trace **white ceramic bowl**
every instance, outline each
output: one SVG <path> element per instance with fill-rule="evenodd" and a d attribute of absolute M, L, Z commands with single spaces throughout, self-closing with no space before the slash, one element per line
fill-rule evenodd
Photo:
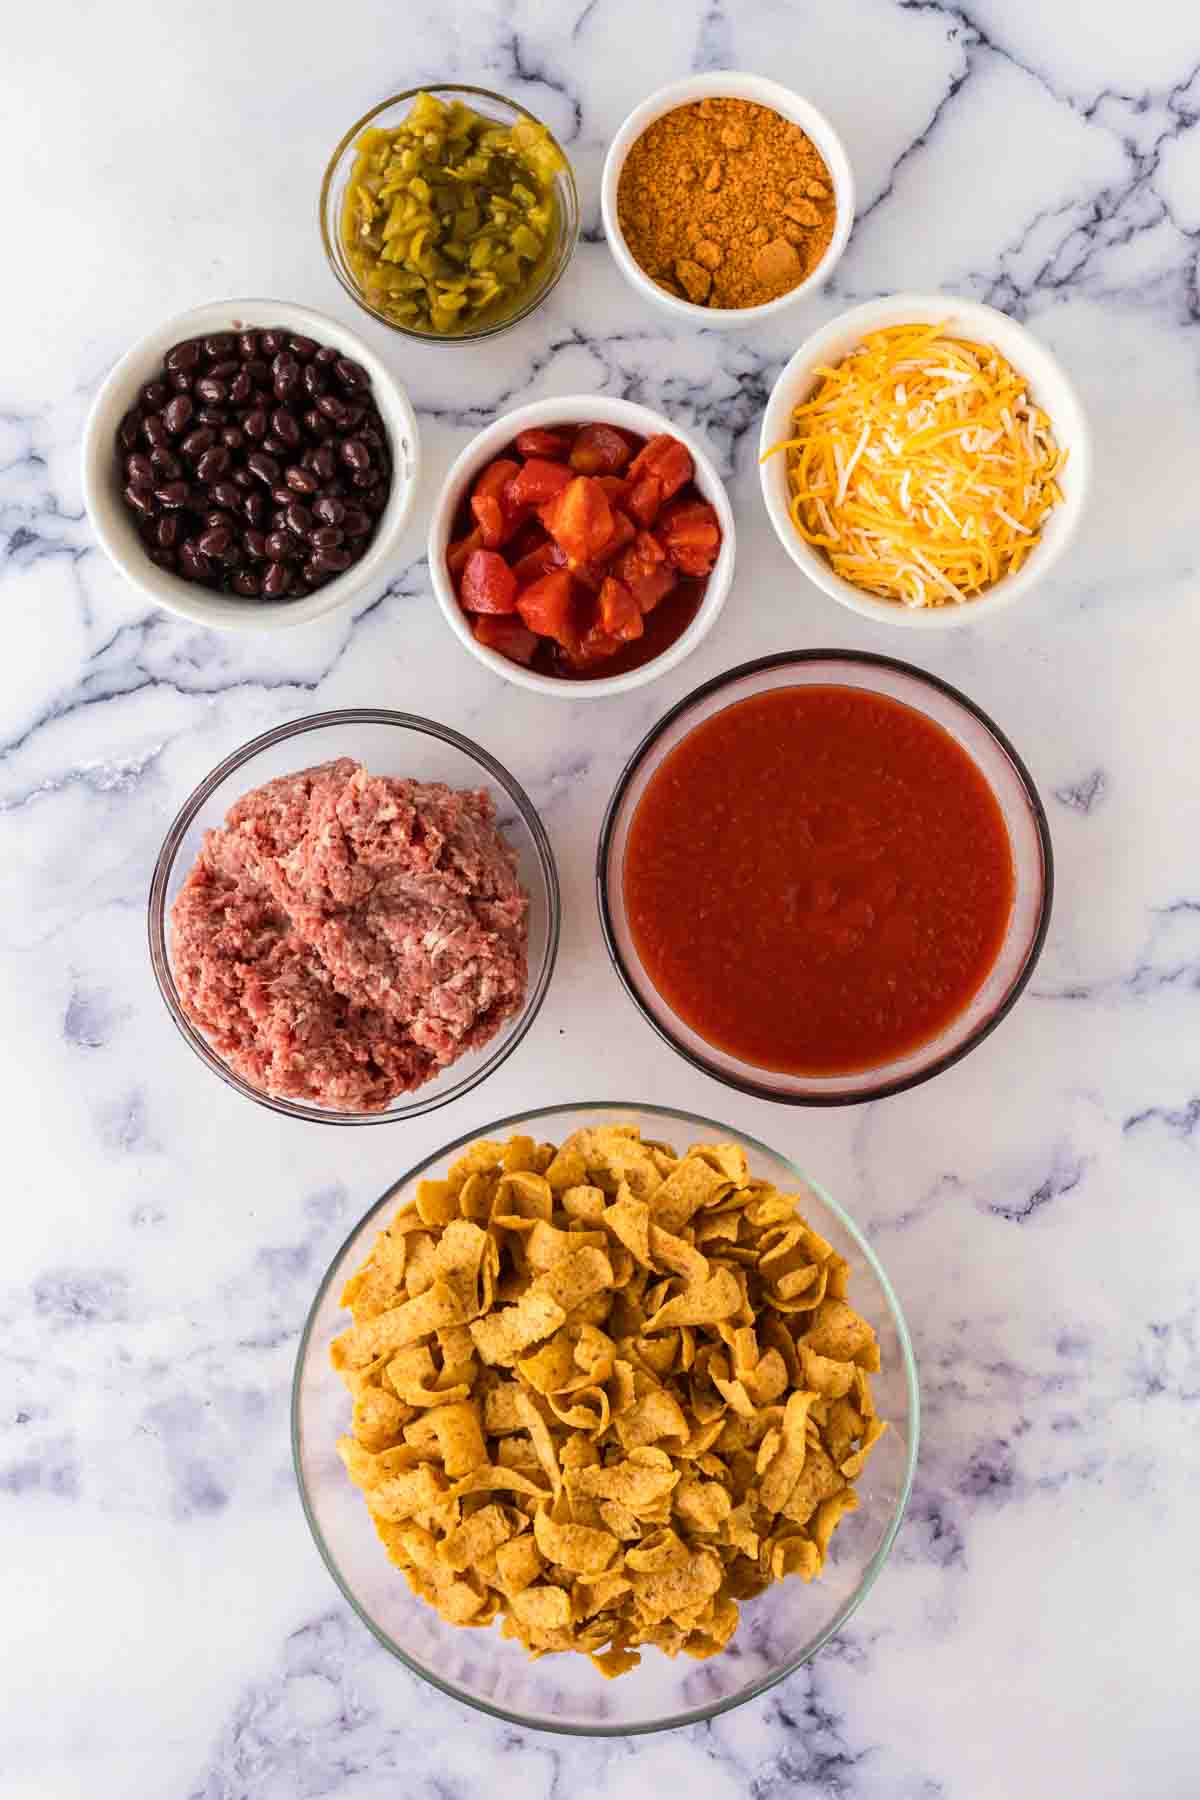
<path fill-rule="evenodd" d="M 1074 388 L 1051 352 L 1020 323 L 984 304 L 942 295 L 901 294 L 866 303 L 843 314 L 808 339 L 784 367 L 773 388 L 764 413 L 760 438 L 760 456 L 791 436 L 791 411 L 815 386 L 819 368 L 838 362 L 870 332 L 902 324 L 945 321 L 963 337 L 990 342 L 1028 379 L 1031 396 L 1048 414 L 1058 442 L 1070 452 L 1059 481 L 1063 497 L 1045 526 L 1040 542 L 1018 573 L 1004 577 L 968 604 L 917 609 L 877 598 L 836 575 L 824 557 L 795 531 L 789 512 L 785 454 L 776 454 L 759 463 L 762 488 L 767 510 L 782 545 L 803 573 L 834 599 L 866 618 L 907 629 L 935 630 L 975 623 L 1027 594 L 1056 564 L 1078 527 L 1090 476 L 1091 448 L 1089 426 Z"/>
<path fill-rule="evenodd" d="M 850 162 L 841 139 L 828 119 L 809 101 L 780 84 L 754 74 L 731 71 L 717 71 L 684 79 L 659 89 L 632 111 L 613 139 L 604 164 L 601 189 L 602 216 L 608 244 L 625 277 L 638 292 L 687 322 L 715 327 L 742 326 L 770 318 L 797 302 L 829 277 L 846 247 L 855 216 L 855 191 Z M 804 281 L 776 299 L 755 307 L 719 308 L 695 304 L 670 294 L 649 277 L 630 252 L 619 224 L 617 201 L 620 173 L 632 145 L 655 120 L 676 108 L 710 98 L 739 98 L 768 108 L 799 125 L 823 157 L 833 181 L 837 209 L 833 237 L 822 259 Z"/>
<path fill-rule="evenodd" d="M 229 630 L 272 630 L 304 624 L 333 612 L 382 578 L 408 520 L 416 490 L 418 463 L 417 421 L 405 391 L 359 334 L 327 315 L 292 303 L 268 299 L 232 299 L 205 304 L 166 321 L 132 347 L 113 368 L 97 395 L 85 427 L 82 452 L 83 500 L 101 547 L 124 576 L 151 601 L 198 624 Z M 389 436 L 393 458 L 393 489 L 365 556 L 351 568 L 310 595 L 294 601 L 270 602 L 238 599 L 184 580 L 152 564 L 121 496 L 123 484 L 115 444 L 117 428 L 141 386 L 157 373 L 167 350 L 180 340 L 229 329 L 264 329 L 280 326 L 333 346 L 362 365 L 371 377 L 372 391 Z"/>
<path fill-rule="evenodd" d="M 657 412 L 630 401 L 591 394 L 541 400 L 504 415 L 477 435 L 464 449 L 450 469 L 433 511 L 428 542 L 429 564 L 434 591 L 445 618 L 458 639 L 486 667 L 523 688 L 565 699 L 596 699 L 645 686 L 680 663 L 709 632 L 721 610 L 732 580 L 735 556 L 735 530 L 732 509 L 722 481 L 709 454 L 694 435 Z M 693 458 L 695 487 L 717 512 L 723 541 L 697 614 L 683 634 L 661 654 L 637 669 L 616 676 L 585 680 L 562 679 L 530 671 L 480 644 L 471 630 L 446 567 L 446 553 L 461 500 L 478 473 L 524 429 L 596 422 L 621 427 L 646 437 L 666 432 L 684 443 Z"/>

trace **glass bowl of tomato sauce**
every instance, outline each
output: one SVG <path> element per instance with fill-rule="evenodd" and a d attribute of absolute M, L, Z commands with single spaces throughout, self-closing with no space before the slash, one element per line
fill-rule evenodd
<path fill-rule="evenodd" d="M 667 713 L 632 754 L 609 804 L 598 843 L 597 884 L 602 930 L 618 976 L 650 1025 L 693 1065 L 728 1085 L 760 1098 L 805 1105 L 849 1105 L 903 1091 L 948 1068 L 980 1043 L 1012 1009 L 1030 979 L 1048 930 L 1053 890 L 1053 854 L 1046 814 L 1030 774 L 1004 733 L 967 697 L 932 675 L 893 658 L 852 651 L 815 650 L 777 655 L 742 665 L 702 686 Z"/>

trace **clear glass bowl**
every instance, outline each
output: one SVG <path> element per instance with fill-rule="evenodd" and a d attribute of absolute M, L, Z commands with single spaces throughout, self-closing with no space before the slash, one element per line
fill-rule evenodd
<path fill-rule="evenodd" d="M 636 749 L 619 779 L 602 824 L 597 861 L 598 902 L 604 937 L 617 974 L 641 1012 L 661 1037 L 696 1067 L 729 1086 L 763 1099 L 793 1104 L 842 1105 L 880 1098 L 913 1087 L 954 1064 L 980 1043 L 1010 1011 L 1032 975 L 1048 930 L 1053 892 L 1053 858 L 1047 817 L 1031 776 L 1007 738 L 966 696 L 930 674 L 899 660 L 861 651 L 814 650 L 778 654 L 736 667 L 692 692 L 663 717 Z M 941 1032 L 904 1056 L 856 1073 L 816 1076 L 768 1070 L 715 1048 L 681 1018 L 655 988 L 638 954 L 624 904 L 623 861 L 634 814 L 651 779 L 671 751 L 701 722 L 740 701 L 769 690 L 805 685 L 854 687 L 885 695 L 918 711 L 947 730 L 969 754 L 993 791 L 1008 830 L 1015 880 L 1014 901 L 1005 937 L 990 973 L 965 1008 Z"/>
<path fill-rule="evenodd" d="M 913 1350 L 900 1304 L 878 1259 L 849 1216 L 792 1162 L 732 1126 L 699 1116 L 638 1103 L 585 1102 L 531 1111 L 482 1125 L 424 1160 L 398 1180 L 361 1220 L 338 1251 L 318 1291 L 302 1332 L 291 1393 L 293 1454 L 302 1503 L 321 1555 L 345 1597 L 380 1643 L 417 1674 L 460 1701 L 522 1726 L 578 1735 L 616 1736 L 677 1727 L 710 1718 L 759 1695 L 807 1661 L 845 1624 L 871 1589 L 889 1553 L 909 1496 L 918 1449 L 920 1396 Z M 337 1439 L 349 1429 L 351 1398 L 329 1361 L 329 1343 L 350 1321 L 338 1304 L 343 1284 L 366 1257 L 377 1233 L 397 1209 L 414 1197 L 417 1180 L 440 1171 L 473 1139 L 523 1133 L 556 1143 L 584 1124 L 637 1123 L 645 1136 L 685 1149 L 691 1142 L 735 1139 L 747 1147 L 753 1172 L 798 1195 L 804 1215 L 850 1264 L 849 1299 L 878 1332 L 882 1368 L 871 1380 L 878 1412 L 890 1422 L 857 1484 L 861 1506 L 838 1525 L 822 1575 L 810 1584 L 789 1578 L 744 1605 L 739 1629 L 724 1652 L 702 1663 L 647 1650 L 638 1668 L 609 1682 L 581 1655 L 554 1655 L 531 1662 L 520 1645 L 501 1638 L 498 1630 L 454 1627 L 410 1591 L 405 1576 L 388 1561 L 359 1490 L 352 1485 L 336 1452 Z"/>
<path fill-rule="evenodd" d="M 206 778 L 184 804 L 168 832 L 154 870 L 149 897 L 148 926 L 151 961 L 162 996 L 180 1033 L 211 1071 L 244 1096 L 292 1118 L 338 1125 L 368 1125 L 416 1117 L 466 1094 L 509 1057 L 530 1028 L 546 996 L 557 952 L 560 923 L 559 885 L 551 844 L 532 804 L 516 780 L 480 746 L 447 727 L 415 715 L 376 709 L 347 709 L 310 716 L 278 726 L 233 752 Z M 184 1014 L 172 969 L 166 930 L 170 909 L 197 857 L 205 832 L 222 824 L 229 809 L 246 792 L 270 780 L 341 757 L 352 756 L 374 774 L 442 782 L 453 788 L 489 789 L 496 806 L 497 823 L 517 856 L 519 878 L 529 897 L 528 987 L 523 1007 L 484 1048 L 466 1054 L 422 1086 L 379 1112 L 351 1113 L 271 1095 L 250 1085 L 231 1069 Z"/>
<path fill-rule="evenodd" d="M 540 305 L 558 283 L 574 252 L 581 224 L 578 194 L 571 166 L 563 151 L 563 165 L 553 185 L 557 201 L 558 238 L 544 264 L 539 281 L 507 312 L 486 316 L 477 324 L 458 332 L 440 333 L 402 325 L 377 308 L 365 296 L 345 255 L 340 228 L 343 204 L 356 156 L 355 143 L 366 128 L 399 126 L 419 94 L 428 93 L 440 99 L 460 99 L 476 111 L 506 126 L 524 118 L 548 130 L 544 123 L 518 103 L 485 88 L 458 84 L 428 84 L 399 93 L 379 103 L 349 128 L 334 151 L 323 177 L 319 203 L 319 221 L 324 250 L 335 276 L 357 304 L 387 327 L 424 343 L 462 343 L 490 337 L 518 323 Z"/>

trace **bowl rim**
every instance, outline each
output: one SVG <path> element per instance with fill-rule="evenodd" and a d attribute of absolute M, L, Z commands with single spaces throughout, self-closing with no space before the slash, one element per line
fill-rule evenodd
<path fill-rule="evenodd" d="M 206 302 L 165 319 L 133 343 L 113 365 L 94 397 L 84 426 L 80 452 L 83 506 L 98 544 L 119 574 L 155 605 L 194 624 L 233 633 L 287 629 L 314 622 L 354 600 L 372 580 L 381 578 L 411 517 L 421 474 L 420 435 L 416 414 L 405 387 L 353 326 L 302 303 L 265 297 L 236 297 Z M 217 328 L 232 330 L 238 314 L 246 315 L 246 330 L 264 330 L 273 322 L 328 342 L 343 339 L 371 376 L 372 388 L 392 441 L 393 489 L 364 558 L 309 596 L 292 602 L 236 601 L 158 569 L 143 553 L 134 559 L 114 532 L 109 514 L 117 506 L 108 490 L 108 467 L 115 452 L 115 430 L 132 394 L 151 374 L 173 342 Z"/>
<path fill-rule="evenodd" d="M 684 321 L 721 330 L 768 320 L 806 296 L 832 275 L 849 242 L 855 220 L 856 194 L 853 170 L 843 139 L 826 114 L 798 90 L 749 70 L 730 69 L 699 73 L 670 82 L 653 91 L 629 112 L 610 142 L 602 170 L 600 195 L 602 223 L 612 256 L 632 288 Z M 642 268 L 630 250 L 619 222 L 617 199 L 621 170 L 634 143 L 655 120 L 683 105 L 707 98 L 743 98 L 770 109 L 800 126 L 821 154 L 833 180 L 836 209 L 833 236 L 818 264 L 798 285 L 770 301 L 743 308 L 717 308 L 696 304 L 665 292 Z"/>
<path fill-rule="evenodd" d="M 403 90 L 377 103 L 343 134 L 327 162 L 318 197 L 318 223 L 325 257 L 336 279 L 359 307 L 389 329 L 420 344 L 464 344 L 483 341 L 508 329 L 526 318 L 554 291 L 574 256 L 581 228 L 579 193 L 571 161 L 556 134 L 524 104 L 500 92 L 472 84 L 448 82 L 431 82 Z M 424 93 L 468 95 L 507 106 L 548 133 L 563 159 L 563 175 L 569 204 L 564 211 L 564 229 L 559 253 L 545 280 L 514 313 L 478 330 L 443 334 L 416 330 L 393 319 L 369 303 L 343 265 L 337 228 L 331 230 L 329 220 L 333 186 L 339 163 L 356 138 L 381 112 Z"/>
<path fill-rule="evenodd" d="M 301 1331 L 293 1369 L 290 1416 L 293 1468 L 304 1517 L 323 1562 L 352 1610 L 380 1644 L 412 1672 L 444 1693 L 482 1713 L 520 1726 L 572 1737 L 613 1737 L 639 1736 L 707 1721 L 761 1696 L 817 1655 L 831 1637 L 845 1626 L 874 1586 L 888 1558 L 908 1506 L 919 1452 L 921 1406 L 917 1360 L 905 1314 L 890 1279 L 863 1231 L 838 1202 L 790 1157 L 746 1132 L 700 1114 L 646 1102 L 609 1099 L 564 1102 L 518 1111 L 465 1133 L 400 1175 L 351 1227 L 329 1263 L 310 1306 Z M 908 1446 L 903 1479 L 891 1520 L 853 1592 L 816 1636 L 795 1656 L 738 1694 L 659 1719 L 635 1723 L 580 1725 L 541 1720 L 485 1701 L 425 1668 L 394 1641 L 367 1613 L 342 1575 L 311 1506 L 303 1471 L 301 1417 L 302 1374 L 318 1311 L 353 1240 L 372 1217 L 383 1210 L 399 1190 L 476 1139 L 500 1133 L 508 1127 L 567 1111 L 588 1112 L 602 1107 L 678 1121 L 710 1131 L 730 1133 L 747 1149 L 783 1162 L 835 1217 L 856 1245 L 881 1288 L 893 1320 L 901 1350 L 908 1410 Z"/>
<path fill-rule="evenodd" d="M 805 575 L 826 594 L 862 617 L 894 627 L 923 630 L 957 629 L 988 617 L 1026 595 L 1050 573 L 1073 541 L 1087 506 L 1093 460 L 1091 429 L 1076 387 L 1053 350 L 1023 322 L 986 303 L 951 294 L 900 291 L 860 303 L 836 315 L 803 341 L 778 373 L 763 410 L 759 432 L 759 478 L 766 511 L 782 548 Z M 1069 454 L 1063 485 L 1063 497 L 1034 553 L 1017 573 L 1004 576 L 978 596 L 963 605 L 913 609 L 869 594 L 838 575 L 794 530 L 769 453 L 787 437 L 792 400 L 798 397 L 805 381 L 832 353 L 843 357 L 849 350 L 836 348 L 840 341 L 910 319 L 919 323 L 937 319 L 989 340 L 1017 365 L 1049 415 Z"/>
<path fill-rule="evenodd" d="M 1054 866 L 1052 842 L 1045 808 L 1028 768 L 1004 732 L 967 695 L 942 678 L 901 659 L 874 652 L 830 647 L 773 653 L 722 672 L 681 699 L 649 729 L 622 769 L 606 808 L 599 835 L 595 868 L 596 895 L 602 934 L 614 970 L 637 1009 L 656 1034 L 695 1069 L 734 1090 L 780 1105 L 830 1108 L 862 1104 L 910 1091 L 956 1064 L 989 1037 L 1015 1005 L 1031 979 L 1044 946 L 1053 909 Z M 1037 923 L 1021 970 L 998 1006 L 960 1043 L 917 1071 L 850 1092 L 783 1094 L 750 1079 L 721 1069 L 683 1043 L 645 1004 L 626 967 L 617 942 L 609 896 L 608 859 L 618 814 L 633 775 L 667 729 L 702 700 L 743 678 L 767 670 L 833 660 L 899 672 L 951 699 L 983 726 L 1011 762 L 1029 806 L 1042 858 L 1042 882 Z"/>
<path fill-rule="evenodd" d="M 554 852 L 540 817 L 521 784 L 499 761 L 474 741 L 450 727 L 419 715 L 372 707 L 334 709 L 276 725 L 229 753 L 197 786 L 176 813 L 157 856 L 148 893 L 147 932 L 151 964 L 160 995 L 177 1030 L 206 1066 L 239 1094 L 285 1117 L 331 1126 L 364 1126 L 403 1122 L 433 1111 L 466 1095 L 503 1064 L 520 1045 L 542 1008 L 556 965 L 561 926 L 561 894 Z M 340 1113 L 261 1092 L 234 1072 L 186 1017 L 178 999 L 167 942 L 166 895 L 171 872 L 184 837 L 200 809 L 222 782 L 263 750 L 318 729 L 357 724 L 381 724 L 434 737 L 469 756 L 510 796 L 532 838 L 547 890 L 547 941 L 541 970 L 530 988 L 511 1032 L 470 1075 L 462 1078 L 445 1092 L 423 1098 L 419 1087 L 402 1108 L 375 1113 Z"/>
<path fill-rule="evenodd" d="M 525 404 L 495 418 L 472 437 L 451 463 L 431 510 L 427 546 L 430 579 L 441 612 L 457 639 L 481 664 L 518 687 L 564 700 L 598 700 L 644 687 L 680 664 L 707 636 L 722 611 L 733 582 L 736 558 L 736 523 L 726 487 L 709 448 L 697 434 L 654 409 L 620 396 L 599 393 L 552 396 Z M 722 544 L 700 606 L 685 632 L 656 657 L 634 670 L 616 676 L 574 681 L 532 672 L 480 644 L 468 626 L 445 568 L 445 557 L 459 493 L 472 473 L 523 428 L 553 423 L 593 422 L 623 424 L 646 435 L 662 430 L 684 442 L 703 481 L 702 493 L 717 511 L 722 531 Z"/>

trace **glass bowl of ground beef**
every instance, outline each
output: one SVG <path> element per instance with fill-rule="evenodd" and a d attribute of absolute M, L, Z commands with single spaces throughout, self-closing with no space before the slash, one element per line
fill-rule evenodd
<path fill-rule="evenodd" d="M 288 722 L 252 740 L 220 763 L 187 800 L 167 834 L 152 878 L 148 920 L 151 963 L 168 1011 L 185 1040 L 215 1074 L 246 1097 L 294 1118 L 333 1124 L 379 1123 L 426 1113 L 468 1092 L 506 1059 L 533 1024 L 549 986 L 559 939 L 560 900 L 554 856 L 540 818 L 516 779 L 482 748 L 444 725 L 412 715 L 375 709 L 346 709 Z"/>

